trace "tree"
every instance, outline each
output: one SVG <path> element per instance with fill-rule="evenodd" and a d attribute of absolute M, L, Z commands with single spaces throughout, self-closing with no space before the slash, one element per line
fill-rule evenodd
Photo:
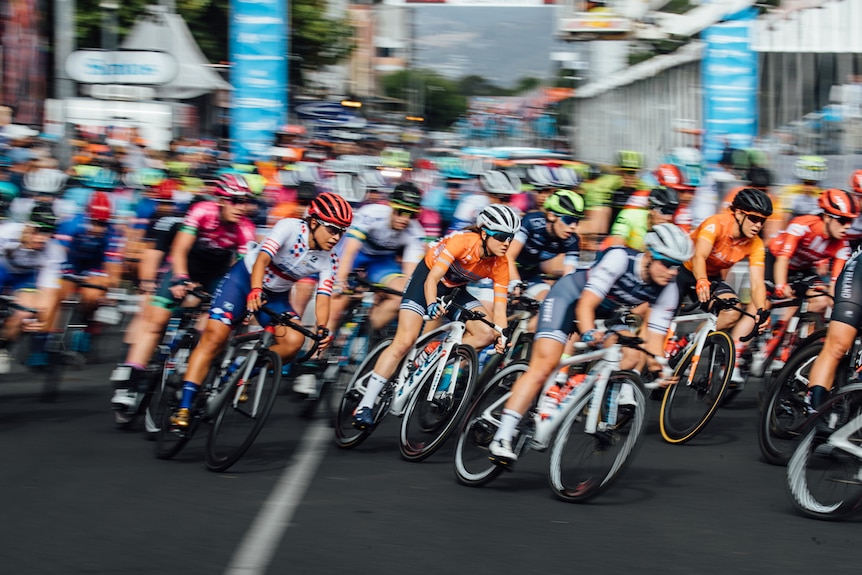
<path fill-rule="evenodd" d="M 429 129 L 443 129 L 449 127 L 457 118 L 465 113 L 467 108 L 467 99 L 461 91 L 458 83 L 449 80 L 431 71 L 425 70 L 403 70 L 384 76 L 381 81 L 381 86 L 386 96 L 403 100 L 409 102 L 424 102 L 424 109 L 419 111 L 425 118 L 424 126 Z"/>
<path fill-rule="evenodd" d="M 325 17 L 326 0 L 288 0 L 291 19 L 291 60 L 291 83 L 302 83 L 302 70 L 316 70 L 322 66 L 337 63 L 349 56 L 354 48 L 354 31 L 347 18 L 333 19 Z M 176 0 L 176 10 L 183 17 L 200 48 L 211 62 L 228 61 L 229 0 Z M 82 48 L 100 48 L 104 10 L 98 6 L 102 0 L 77 0 L 76 31 L 78 46 Z M 120 0 L 116 17 L 118 39 L 122 39 L 131 29 L 138 17 L 146 13 L 147 5 L 153 4 L 156 0 Z"/>

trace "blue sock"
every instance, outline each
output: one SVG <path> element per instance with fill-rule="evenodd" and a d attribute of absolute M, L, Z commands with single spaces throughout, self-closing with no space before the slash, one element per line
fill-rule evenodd
<path fill-rule="evenodd" d="M 198 391 L 199 386 L 189 381 L 185 381 L 183 387 L 183 393 L 180 405 L 180 408 L 190 409 L 192 402 Z"/>

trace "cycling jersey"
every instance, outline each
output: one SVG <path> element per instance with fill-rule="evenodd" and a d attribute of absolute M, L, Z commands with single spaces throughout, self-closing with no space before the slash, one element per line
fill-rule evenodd
<path fill-rule="evenodd" d="M 362 242 L 360 250 L 363 255 L 392 259 L 403 251 L 403 262 L 415 263 L 421 260 L 425 251 L 422 241 L 425 235 L 424 228 L 415 220 L 410 220 L 407 227 L 403 230 L 396 230 L 391 227 L 392 208 L 384 204 L 375 204 L 362 207 L 355 212 L 352 225 L 346 235 Z"/>
<path fill-rule="evenodd" d="M 862 250 L 857 249 L 846 263 L 836 282 L 835 297 L 831 319 L 854 327 L 858 330 L 862 325 L 862 268 L 859 264 L 862 259 Z"/>
<path fill-rule="evenodd" d="M 564 254 L 564 266 L 577 267 L 579 256 L 579 238 L 577 234 L 573 234 L 567 239 L 558 238 L 549 231 L 548 220 L 543 212 L 530 212 L 521 221 L 521 227 L 513 240 L 522 244 L 523 246 L 516 260 L 522 280 L 526 281 L 534 276 L 538 276 L 541 271 L 540 266 L 541 262 L 549 260 L 560 254 Z"/>
<path fill-rule="evenodd" d="M 645 238 L 649 228 L 648 223 L 649 209 L 639 208 L 628 208 L 621 211 L 611 228 L 610 232 L 610 236 L 616 236 L 622 238 L 627 246 L 637 250 L 643 250 Z"/>
<path fill-rule="evenodd" d="M 103 272 L 105 263 L 119 264 L 123 263 L 122 254 L 124 238 L 113 226 L 109 226 L 101 232 L 94 232 L 93 227 L 85 216 L 79 215 L 60 225 L 55 237 L 67 251 L 66 262 L 63 268 L 63 273 L 81 274 L 87 272 Z"/>
<path fill-rule="evenodd" d="M 202 278 L 220 277 L 225 273 L 231 264 L 235 254 L 244 254 L 247 249 L 247 243 L 255 241 L 255 228 L 253 223 L 243 216 L 237 223 L 224 222 L 221 218 L 221 207 L 218 202 L 204 201 L 193 205 L 187 213 L 179 231 L 195 235 L 195 241 L 187 257 L 190 278 L 195 281 L 206 283 Z"/>
<path fill-rule="evenodd" d="M 506 304 L 509 278 L 508 262 L 505 256 L 483 258 L 483 243 L 479 232 L 455 232 L 430 245 L 424 260 L 429 269 L 446 270 L 442 282 L 448 288 L 461 286 L 486 278 L 493 280 L 494 301 Z"/>
<path fill-rule="evenodd" d="M 676 283 L 672 282 L 665 286 L 652 283 L 641 275 L 643 253 L 626 247 L 615 247 L 601 253 L 591 268 L 577 271 L 562 278 L 552 287 L 539 312 L 539 321 L 535 338 L 549 338 L 564 344 L 573 329 L 576 305 L 583 291 L 589 291 L 601 297 L 603 301 L 596 310 L 596 318 L 608 318 L 620 309 L 630 309 L 644 303 L 651 304 L 648 325 L 650 331 L 665 333 L 676 310 L 679 299 L 679 292 Z"/>
<path fill-rule="evenodd" d="M 473 194 L 464 197 L 460 200 L 455 210 L 449 231 L 459 231 L 474 225 L 480 212 L 490 204 L 490 200 L 485 194 Z"/>
<path fill-rule="evenodd" d="M 748 256 L 750 267 L 765 267 L 765 249 L 760 236 L 733 238 L 733 234 L 739 231 L 739 226 L 732 211 L 708 217 L 691 233 L 691 237 L 697 247 L 698 240 L 702 238 L 712 243 L 712 249 L 706 261 L 706 268 L 707 276 L 711 278 L 720 277 L 722 272 Z M 683 264 L 688 271 L 693 271 L 692 259 Z"/>
<path fill-rule="evenodd" d="M 320 274 L 317 294 L 331 296 L 334 279 L 338 264 L 338 258 L 335 253 L 323 250 L 313 250 L 309 248 L 310 233 L 306 221 L 297 219 L 284 219 L 276 224 L 261 244 L 253 246 L 243 260 L 246 269 L 251 272 L 258 255 L 263 250 L 272 260 L 267 267 L 264 277 L 263 286 L 267 291 L 278 292 L 288 292 L 295 282 L 314 274 Z"/>
<path fill-rule="evenodd" d="M 818 202 L 823 190 L 815 186 L 810 186 L 803 184 L 789 185 L 784 187 L 781 194 L 780 203 L 777 211 L 784 213 L 789 213 L 793 217 L 801 215 L 808 215 L 817 214 L 821 212 Z"/>
<path fill-rule="evenodd" d="M 772 255 L 776 257 L 790 257 L 789 270 L 794 271 L 803 270 L 811 268 L 819 261 L 825 259 L 832 259 L 831 281 L 836 281 L 850 255 L 850 248 L 847 239 L 839 239 L 829 238 L 822 217 L 815 215 L 806 215 L 793 218 L 790 222 L 787 229 L 771 240 L 768 247 Z"/>
<path fill-rule="evenodd" d="M 59 288 L 60 267 L 65 260 L 64 250 L 57 241 L 49 240 L 44 250 L 35 250 L 26 248 L 21 245 L 21 237 L 26 224 L 14 222 L 0 223 L 0 291 L 9 292 L 21 289 L 37 287 L 46 288 Z"/>

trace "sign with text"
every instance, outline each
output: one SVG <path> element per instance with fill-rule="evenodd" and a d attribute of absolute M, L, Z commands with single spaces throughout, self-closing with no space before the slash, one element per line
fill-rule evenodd
<path fill-rule="evenodd" d="M 69 55 L 65 63 L 65 68 L 70 78 L 78 82 L 92 84 L 100 84 L 155 85 L 167 83 L 174 79 L 178 71 L 178 64 L 174 57 L 165 52 L 140 50 L 118 51 L 90 50 L 79 50 Z"/>
<path fill-rule="evenodd" d="M 285 123 L 287 116 L 288 89 L 287 0 L 231 0 L 231 11 L 229 48 L 232 67 L 230 80 L 235 89 L 232 95 L 230 133 L 234 152 L 238 160 L 244 161 L 266 157 L 273 144 L 278 127 Z"/>

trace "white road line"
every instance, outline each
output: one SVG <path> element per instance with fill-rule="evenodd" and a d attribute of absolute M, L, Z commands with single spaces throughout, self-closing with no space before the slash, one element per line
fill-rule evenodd
<path fill-rule="evenodd" d="M 299 451 L 295 458 L 296 463 L 287 468 L 270 494 L 252 525 L 239 546 L 225 572 L 226 575 L 262 575 L 266 570 L 296 509 L 308 487 L 325 453 L 325 445 L 331 438 L 332 430 L 323 422 L 315 422 L 310 425 L 302 439 Z"/>

